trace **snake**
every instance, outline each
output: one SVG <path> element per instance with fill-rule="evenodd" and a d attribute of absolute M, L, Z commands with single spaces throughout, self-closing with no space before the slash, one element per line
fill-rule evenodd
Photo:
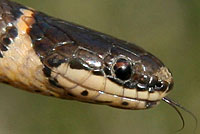
<path fill-rule="evenodd" d="M 22 5 L 18 3 L 7 0 L 0 0 L 0 81 L 18 88 L 34 93 L 70 100 L 76 100 L 96 104 L 101 104 L 123 109 L 127 109 L 136 110 L 152 108 L 159 104 L 162 100 L 174 107 L 181 116 L 177 106 L 193 115 L 190 111 L 168 98 L 167 96 L 172 89 L 174 84 L 172 74 L 166 66 L 156 57 L 142 48 L 134 44 L 111 36 L 88 28 L 77 24 L 52 17 L 28 7 Z M 183 124 L 184 127 L 184 119 Z"/>

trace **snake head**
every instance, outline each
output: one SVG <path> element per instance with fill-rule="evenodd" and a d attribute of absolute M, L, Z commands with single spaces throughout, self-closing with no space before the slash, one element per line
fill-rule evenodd
<path fill-rule="evenodd" d="M 194 118 L 197 127 L 197 119 L 194 114 L 182 106 L 166 96 L 173 87 L 173 80 L 172 75 L 167 67 L 157 58 L 143 49 L 131 43 L 126 42 L 105 34 L 98 32 L 76 24 L 51 17 L 43 13 L 8 0 L 0 0 L 0 81 L 26 90 L 32 92 L 64 99 L 72 99 L 90 103 L 103 104 L 119 108 L 128 109 L 146 109 L 156 105 L 162 100 L 172 106 L 178 112 L 183 124 L 181 130 L 184 128 L 184 121 L 183 117 L 177 108 L 179 108 L 190 114 Z"/>
<path fill-rule="evenodd" d="M 111 50 L 111 55 L 115 55 L 113 56 L 107 56 L 107 58 L 105 58 L 106 65 L 105 70 L 106 73 L 108 78 L 119 85 L 123 87 L 124 92 L 123 97 L 133 98 L 140 101 L 143 101 L 147 104 L 143 107 L 138 108 L 138 109 L 149 108 L 157 104 L 161 99 L 167 95 L 172 88 L 173 86 L 173 80 L 172 75 L 168 68 L 157 58 L 151 54 L 138 47 L 136 50 L 134 45 L 134 49 L 131 50 L 132 46 L 128 49 L 124 49 L 120 47 L 116 47 L 112 52 Z"/>
<path fill-rule="evenodd" d="M 132 109 L 145 109 L 153 106 L 159 103 L 168 93 L 172 88 L 173 82 L 171 74 L 161 61 L 143 49 L 133 44 L 93 30 L 87 28 L 76 24 L 51 17 L 45 14 L 9 1 L 1 1 L 3 9 L 0 14 L 3 14 L 3 18 L 0 22 L 4 24 L 1 28 L 4 36 L 1 37 L 0 52 L 0 71 L 2 81 L 8 81 L 14 86 L 23 88 L 29 91 L 51 96 L 68 99 L 73 99 L 86 102 L 99 103 L 121 108 Z M 10 7 L 15 7 L 14 10 Z"/>

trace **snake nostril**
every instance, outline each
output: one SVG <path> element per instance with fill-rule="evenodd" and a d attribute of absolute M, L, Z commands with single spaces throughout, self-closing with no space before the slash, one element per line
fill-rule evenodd
<path fill-rule="evenodd" d="M 155 88 L 159 89 L 160 87 L 161 89 L 162 85 L 161 81 L 159 81 L 155 84 Z"/>
<path fill-rule="evenodd" d="M 166 90 L 168 86 L 168 82 L 164 81 L 158 81 L 155 86 L 155 90 L 164 91 Z"/>

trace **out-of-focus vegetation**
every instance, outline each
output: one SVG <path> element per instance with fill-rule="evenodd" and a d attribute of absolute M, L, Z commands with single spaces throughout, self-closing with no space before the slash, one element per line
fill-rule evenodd
<path fill-rule="evenodd" d="M 200 1 L 196 0 L 181 0 L 167 1 L 153 0 L 155 1 L 137 0 L 56 0 L 14 0 L 16 1 L 62 19 L 74 22 L 117 37 L 137 44 L 149 51 L 161 59 L 170 69 L 173 72 L 175 83 L 174 89 L 169 96 L 183 105 L 196 114 L 198 119 L 200 116 L 200 36 Z M 9 86 L 1 84 L 0 87 L 1 91 L 0 96 L 0 134 L 81 134 L 159 134 L 168 134 L 173 133 L 181 127 L 181 122 L 177 114 L 169 105 L 162 103 L 157 107 L 152 109 L 140 111 L 134 111 L 117 109 L 105 106 L 82 103 L 75 101 L 62 100 L 44 96 L 33 94 L 19 90 Z M 194 121 L 188 113 L 182 112 L 186 120 L 186 125 L 184 130 L 179 133 L 183 134 L 187 134 L 191 133 L 194 127 Z M 199 127 L 196 133 L 200 133 Z"/>

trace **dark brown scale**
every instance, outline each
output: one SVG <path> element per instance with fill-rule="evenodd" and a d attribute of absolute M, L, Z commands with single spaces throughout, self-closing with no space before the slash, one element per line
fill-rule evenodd
<path fill-rule="evenodd" d="M 43 17 L 39 15 L 35 15 L 35 13 L 33 17 L 35 18 L 36 23 L 34 24 L 33 25 L 29 32 L 30 36 L 33 37 L 36 35 L 37 31 L 40 31 L 40 36 L 33 38 L 33 40 L 36 40 L 42 36 L 42 37 L 45 36 L 49 40 L 54 43 L 54 47 L 55 49 L 57 45 L 58 46 L 64 42 L 71 42 L 71 41 L 67 35 L 60 30 L 59 30 L 55 27 L 52 26 L 45 22 Z M 47 51 L 52 51 L 52 50 L 51 46 L 50 48 L 47 48 Z"/>
<path fill-rule="evenodd" d="M 38 16 L 36 19 L 36 20 L 38 23 L 38 25 L 45 36 L 53 42 L 58 44 L 56 45 L 59 45 L 59 43 L 64 42 L 70 41 L 69 37 L 67 36 L 66 35 L 66 34 L 59 30 L 55 27 L 52 26 L 47 23 L 46 24 L 42 17 Z M 58 32 L 55 32 L 56 31 Z"/>
<path fill-rule="evenodd" d="M 68 23 L 68 22 L 56 19 L 52 19 L 52 18 L 43 14 L 37 13 L 36 12 L 35 16 L 42 16 L 46 22 L 47 23 L 57 28 L 57 30 L 59 30 L 63 32 L 73 41 L 80 46 L 85 46 L 83 47 L 94 52 L 96 52 L 100 55 L 106 55 L 108 54 L 104 52 L 108 52 L 112 47 L 111 43 L 107 40 L 103 39 L 102 41 L 102 36 L 100 39 L 100 33 L 99 35 L 94 33 L 94 34 L 88 29 L 83 27 L 79 28 L 78 25 L 75 25 L 71 23 Z M 92 51 L 95 49 L 97 51 Z M 91 34 L 88 34 L 89 33 Z M 102 47 L 99 47 L 100 46 Z"/>
<path fill-rule="evenodd" d="M 83 50 L 79 49 L 80 50 L 76 53 L 76 57 L 81 59 L 83 61 L 90 67 L 94 69 L 100 69 L 102 66 L 102 59 L 97 56 L 96 54 L 91 52 L 87 50 Z"/>
<path fill-rule="evenodd" d="M 37 25 L 43 33 L 44 34 L 46 34 L 49 30 L 50 32 L 51 26 L 47 24 L 49 23 L 47 23 L 43 20 L 42 16 L 36 16 L 34 13 L 33 16 L 35 19 L 36 23 L 34 24 L 38 24 Z M 30 28 L 33 29 L 34 29 L 34 27 Z M 56 29 L 56 31 L 57 31 L 57 30 Z M 52 34 L 52 33 L 51 32 L 51 34 Z M 53 34 L 54 34 L 54 33 L 53 32 Z M 47 36 L 47 38 L 48 38 L 48 37 Z"/>
<path fill-rule="evenodd" d="M 146 70 L 148 71 L 149 75 L 152 75 L 155 71 L 160 69 L 160 68 L 164 66 L 162 62 L 149 53 L 140 57 L 142 62 L 142 65 L 145 66 Z M 153 63 L 155 64 L 152 64 Z"/>
<path fill-rule="evenodd" d="M 78 69 L 91 70 L 87 64 L 83 64 L 83 63 L 80 59 L 76 58 L 72 58 L 72 60 L 71 58 L 69 62 L 70 68 L 74 69 Z"/>
<path fill-rule="evenodd" d="M 65 57 L 68 58 L 74 57 L 75 54 L 76 56 L 75 52 L 76 52 L 78 47 L 76 43 L 75 45 L 73 42 L 68 42 L 67 44 L 58 46 L 53 49 L 55 49 L 54 53 L 55 52 L 60 55 Z"/>
<path fill-rule="evenodd" d="M 48 25 L 46 22 L 45 24 L 47 25 L 43 26 L 41 26 L 41 29 L 46 37 L 50 39 L 52 42 L 57 43 L 59 43 L 56 45 L 59 45 L 60 41 L 62 43 L 63 42 L 70 41 L 70 40 L 66 35 L 66 34 L 61 31 L 56 29 L 57 28 L 50 26 L 52 25 Z M 46 29 L 43 28 L 45 27 Z M 55 32 L 56 31 L 58 32 Z"/>
<path fill-rule="evenodd" d="M 52 55 L 48 57 L 47 62 L 47 64 L 51 67 L 57 67 L 61 65 L 62 63 L 66 62 L 66 59 L 63 57 L 55 53 L 55 54 Z"/>
<path fill-rule="evenodd" d="M 142 49 L 140 49 L 136 47 L 136 49 L 132 50 L 131 47 L 132 47 L 135 45 L 133 44 L 131 44 L 126 42 L 122 42 L 122 44 L 121 44 L 118 42 L 117 44 L 116 40 L 113 39 L 113 42 L 116 42 L 116 45 L 115 46 L 111 48 L 111 53 L 113 57 L 118 57 L 120 55 L 127 55 L 125 56 L 132 58 L 130 59 L 134 59 L 134 61 L 136 61 L 140 60 L 140 54 L 143 54 Z M 129 46 L 131 48 L 129 48 L 127 49 L 123 48 L 126 47 L 127 47 Z M 124 47 L 120 47 L 122 46 L 121 45 L 123 45 L 125 46 Z M 126 46 L 127 44 L 129 45 L 127 46 Z M 132 51 L 127 51 L 130 50 Z"/>
<path fill-rule="evenodd" d="M 29 34 L 33 41 L 40 39 L 42 39 L 44 37 L 43 30 L 42 32 L 40 28 L 36 23 L 31 26 L 35 28 L 33 29 L 34 28 L 28 29 L 27 33 Z"/>
<path fill-rule="evenodd" d="M 53 50 L 54 46 L 54 44 L 47 38 L 45 37 L 40 39 L 34 40 L 33 39 L 34 46 L 33 47 L 35 50 L 37 55 L 42 59 L 48 55 L 50 54 L 48 53 L 52 52 L 49 50 Z"/>
<path fill-rule="evenodd" d="M 32 28 L 27 31 L 31 38 L 32 38 L 32 42 L 34 43 L 34 49 L 35 49 L 37 53 L 40 57 L 42 59 L 48 55 L 49 55 L 50 52 L 54 49 L 55 45 L 48 37 L 45 37 L 45 33 L 44 31 L 47 26 L 45 27 L 45 24 L 47 23 L 43 23 L 44 22 L 40 21 L 42 23 L 36 23 L 31 26 L 35 28 Z"/>

